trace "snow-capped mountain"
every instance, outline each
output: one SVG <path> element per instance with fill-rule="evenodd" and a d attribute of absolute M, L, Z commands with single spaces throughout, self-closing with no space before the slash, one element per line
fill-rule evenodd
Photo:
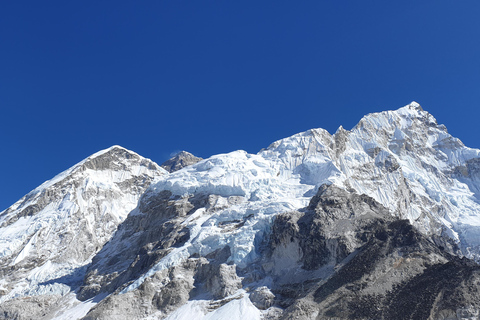
<path fill-rule="evenodd" d="M 61 295 L 69 292 L 71 283 L 83 278 L 82 270 L 110 238 L 112 234 L 132 209 L 136 207 L 139 197 L 154 179 L 166 174 L 157 164 L 119 146 L 115 146 L 93 155 L 38 187 L 0 214 L 0 284 L 0 303 L 18 297 L 46 294 Z"/>
<path fill-rule="evenodd" d="M 257 154 L 236 151 L 202 160 L 187 153 L 181 153 L 163 165 L 170 173 L 150 161 L 117 146 L 94 155 L 36 189 L 0 215 L 1 288 L 3 292 L 1 310 L 8 317 L 22 319 L 237 319 L 394 318 L 439 319 L 447 317 L 466 318 L 480 315 L 480 268 L 462 257 L 480 261 L 480 151 L 466 147 L 414 101 L 401 109 L 366 115 L 350 132 L 341 127 L 333 135 L 322 129 L 313 129 L 275 142 Z M 424 292 L 416 287 L 417 280 L 428 283 Z M 423 296 L 416 302 L 411 300 L 412 294 Z M 409 303 L 416 306 L 404 309 L 404 318 L 400 312 Z"/>
<path fill-rule="evenodd" d="M 333 136 L 321 129 L 316 129 L 275 142 L 266 150 L 260 153 L 264 158 L 282 161 L 288 175 L 292 173 L 300 178 L 300 183 L 318 186 L 325 183 L 332 183 L 342 188 L 371 196 L 399 217 L 408 219 L 425 235 L 444 235 L 459 245 L 464 255 L 478 260 L 480 251 L 479 178 L 480 150 L 468 148 L 458 139 L 451 136 L 444 125 L 438 125 L 434 117 L 414 102 L 397 110 L 366 115 L 350 132 L 340 127 Z"/>

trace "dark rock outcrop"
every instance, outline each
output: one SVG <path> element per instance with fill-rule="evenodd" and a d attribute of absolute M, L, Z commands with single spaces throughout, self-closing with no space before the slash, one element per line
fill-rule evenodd
<path fill-rule="evenodd" d="M 463 319 L 479 317 L 480 311 L 480 266 L 469 260 L 452 255 L 437 246 L 414 228 L 407 220 L 400 220 L 391 216 L 386 209 L 370 197 L 350 193 L 333 186 L 322 186 L 305 211 L 279 215 L 274 223 L 269 244 L 270 265 L 282 262 L 278 252 L 293 246 L 297 253 L 296 270 L 294 263 L 287 264 L 291 272 L 281 274 L 282 279 L 274 280 L 272 291 L 276 297 L 275 304 L 284 308 L 281 319 Z M 275 277 L 275 267 L 269 271 Z"/>

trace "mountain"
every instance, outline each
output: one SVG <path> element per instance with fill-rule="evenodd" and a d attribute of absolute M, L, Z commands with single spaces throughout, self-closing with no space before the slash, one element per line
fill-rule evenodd
<path fill-rule="evenodd" d="M 194 156 L 194 155 L 190 153 L 185 151 L 178 152 L 175 156 L 161 164 L 161 167 L 171 173 L 172 172 L 177 171 L 187 166 L 189 166 L 203 160 L 202 158 Z"/>
<path fill-rule="evenodd" d="M 136 207 L 139 197 L 154 180 L 168 173 L 155 163 L 119 146 L 114 146 L 91 156 L 36 188 L 9 208 L 0 213 L 0 297 L 1 309 L 6 305 L 19 303 L 23 306 L 22 297 L 35 296 L 45 297 L 47 303 L 54 302 L 57 296 L 65 295 L 82 279 L 85 267 L 110 238 L 112 234 L 125 219 L 130 211 Z"/>
<path fill-rule="evenodd" d="M 469 319 L 480 316 L 480 192 L 480 151 L 465 146 L 416 103 L 412 102 L 404 108 L 366 115 L 350 132 L 341 127 L 333 135 L 322 129 L 313 129 L 275 142 L 255 155 L 237 151 L 202 160 L 184 152 L 163 164 L 165 169 L 119 146 L 96 154 L 41 186 L 0 214 L 1 291 L 0 317 L 11 319 L 351 319 Z"/>

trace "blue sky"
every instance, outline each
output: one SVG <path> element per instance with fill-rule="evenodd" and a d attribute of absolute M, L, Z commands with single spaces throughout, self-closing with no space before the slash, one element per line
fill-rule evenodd
<path fill-rule="evenodd" d="M 186 150 L 203 157 L 240 149 L 254 153 L 278 139 L 312 128 L 322 127 L 333 133 L 340 124 L 350 130 L 365 113 L 399 108 L 415 99 L 468 146 L 479 148 L 478 129 L 480 90 L 480 1 L 121 1 L 18 1 L 0 2 L 0 149 L 0 210 L 6 208 L 32 189 L 96 151 L 119 144 L 161 164 L 174 151 Z"/>

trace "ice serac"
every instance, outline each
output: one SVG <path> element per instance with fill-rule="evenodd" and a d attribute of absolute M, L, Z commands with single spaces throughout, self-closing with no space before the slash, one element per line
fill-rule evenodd
<path fill-rule="evenodd" d="M 178 153 L 173 157 L 161 164 L 161 167 L 168 171 L 168 172 L 172 172 L 177 171 L 185 167 L 196 163 L 204 159 L 194 156 L 194 155 L 190 153 L 185 151 L 182 151 Z"/>
<path fill-rule="evenodd" d="M 136 207 L 140 196 L 153 181 L 168 173 L 152 161 L 119 146 L 114 146 L 91 156 L 33 190 L 0 215 L 0 309 L 8 315 L 8 306 L 14 306 L 18 301 L 27 304 L 21 297 L 42 295 L 44 300 L 54 299 L 66 294 L 83 278 L 85 267 L 109 239 L 120 223 L 124 221 L 130 211 Z"/>

